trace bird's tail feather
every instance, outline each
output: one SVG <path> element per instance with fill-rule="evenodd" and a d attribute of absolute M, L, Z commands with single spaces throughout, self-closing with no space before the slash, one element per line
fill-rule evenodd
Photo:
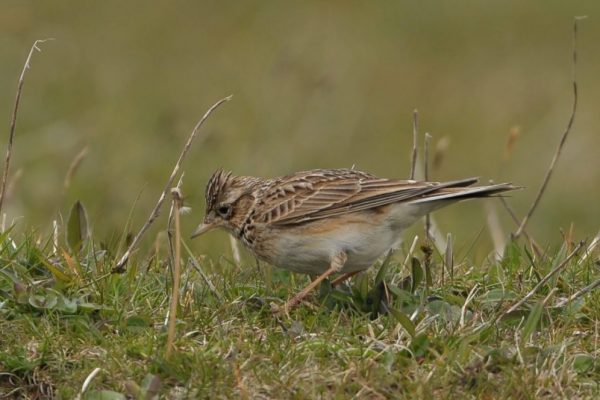
<path fill-rule="evenodd" d="M 472 198 L 491 197 L 499 194 L 503 192 L 514 190 L 520 188 L 508 183 L 496 184 L 486 186 L 470 187 L 465 187 L 464 181 L 457 181 L 458 185 L 447 186 L 437 191 L 428 194 L 420 198 L 414 200 L 409 203 L 413 204 L 428 203 L 446 200 L 452 200 L 457 201 Z"/>

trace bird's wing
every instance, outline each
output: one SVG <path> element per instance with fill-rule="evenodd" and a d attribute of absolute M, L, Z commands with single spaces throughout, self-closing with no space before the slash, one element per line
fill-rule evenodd
<path fill-rule="evenodd" d="M 275 180 L 265 189 L 257 206 L 256 221 L 281 225 L 295 224 L 374 208 L 397 202 L 414 200 L 429 193 L 434 192 L 446 187 L 458 187 L 467 186 L 475 182 L 476 178 L 453 182 L 443 183 L 421 182 L 409 180 L 398 180 L 382 179 L 360 171 L 342 169 L 344 170 L 319 170 L 304 172 Z"/>

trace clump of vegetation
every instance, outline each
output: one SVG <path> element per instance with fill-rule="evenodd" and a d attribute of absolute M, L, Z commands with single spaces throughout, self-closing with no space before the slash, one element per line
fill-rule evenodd
<path fill-rule="evenodd" d="M 58 243 L 39 240 L 33 233 L 16 240 L 8 229 L 0 238 L 0 303 L 0 391 L 15 398 L 76 397 L 92 371 L 94 375 L 85 385 L 84 398 L 150 398 L 159 393 L 171 398 L 203 397 L 282 398 L 348 397 L 355 396 L 420 398 L 466 396 L 527 398 L 540 396 L 589 397 L 599 394 L 600 368 L 598 353 L 600 303 L 597 292 L 569 299 L 582 287 L 600 280 L 600 272 L 590 247 L 567 242 L 549 257 L 538 259 L 528 247 L 510 242 L 503 258 L 475 265 L 455 254 L 454 277 L 441 284 L 441 270 L 446 267 L 444 256 L 405 248 L 388 257 L 381 266 L 335 290 L 324 284 L 319 295 L 280 320 L 272 316 L 269 303 L 281 304 L 306 283 L 307 278 L 265 266 L 240 265 L 224 256 L 217 263 L 185 253 L 172 356 L 166 360 L 167 320 L 172 282 L 167 259 L 133 257 L 125 274 L 110 274 L 116 259 L 116 248 L 104 248 L 91 237 L 81 236 L 81 205 L 77 205 Z M 562 263 L 563 267 L 540 287 L 539 283 Z"/>

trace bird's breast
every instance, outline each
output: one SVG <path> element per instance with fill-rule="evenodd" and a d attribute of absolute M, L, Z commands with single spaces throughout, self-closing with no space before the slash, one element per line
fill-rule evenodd
<path fill-rule="evenodd" d="M 316 274 L 321 274 L 329 268 L 332 257 L 343 251 L 347 256 L 347 262 L 340 272 L 350 272 L 364 270 L 369 267 L 380 257 L 399 242 L 400 232 L 392 226 L 386 215 L 381 213 L 360 212 L 310 222 L 301 225 L 257 227 L 255 231 L 264 230 L 261 236 L 257 235 L 252 245 L 248 247 L 260 258 L 276 266 L 301 273 Z"/>

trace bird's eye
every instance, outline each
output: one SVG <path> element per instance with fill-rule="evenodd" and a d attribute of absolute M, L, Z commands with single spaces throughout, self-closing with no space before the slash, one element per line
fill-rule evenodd
<path fill-rule="evenodd" d="M 231 212 L 231 205 L 227 204 L 223 204 L 219 206 L 217 210 L 218 214 L 225 218 L 229 217 Z"/>

